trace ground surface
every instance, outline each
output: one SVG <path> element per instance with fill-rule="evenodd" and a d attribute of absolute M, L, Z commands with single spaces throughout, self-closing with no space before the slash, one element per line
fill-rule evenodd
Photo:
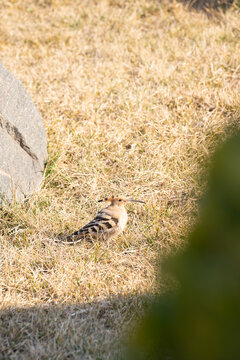
<path fill-rule="evenodd" d="M 197 213 L 196 203 L 203 189 L 199 182 L 202 165 L 206 163 L 217 140 L 223 138 L 229 124 L 237 123 L 240 117 L 240 10 L 233 7 L 224 14 L 216 12 L 210 16 L 202 12 L 190 11 L 179 3 L 161 3 L 157 1 L 85 0 L 6 0 L 0 4 L 0 54 L 2 63 L 22 81 L 42 115 L 48 138 L 49 157 L 44 181 L 40 190 L 26 205 L 16 205 L 3 208 L 0 217 L 0 286 L 1 311 L 0 322 L 0 359 L 116 359 L 121 352 L 118 340 L 126 329 L 135 311 L 140 312 L 146 295 L 156 291 L 154 283 L 154 266 L 157 253 L 161 256 L 183 245 L 186 234 Z M 96 200 L 111 194 L 126 196 L 146 201 L 147 205 L 135 204 L 128 206 L 129 222 L 123 235 L 107 243 L 87 244 L 72 247 L 53 243 L 57 233 L 66 234 L 83 226 L 100 208 Z"/>

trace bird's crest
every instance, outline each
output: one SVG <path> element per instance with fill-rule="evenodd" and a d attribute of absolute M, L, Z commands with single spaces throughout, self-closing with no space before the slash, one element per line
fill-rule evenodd
<path fill-rule="evenodd" d="M 107 201 L 111 202 L 112 204 L 115 203 L 115 204 L 118 203 L 133 202 L 146 203 L 143 201 L 131 199 L 127 199 L 117 196 L 112 195 L 111 197 L 105 197 L 104 199 L 98 200 L 98 202 L 102 202 Z"/>
<path fill-rule="evenodd" d="M 113 203 L 119 202 L 123 202 L 123 203 L 127 201 L 127 200 L 118 196 L 111 195 L 113 196 L 109 197 L 105 197 L 104 199 L 98 200 L 98 202 L 106 202 L 108 201 L 112 203 L 115 202 Z"/>

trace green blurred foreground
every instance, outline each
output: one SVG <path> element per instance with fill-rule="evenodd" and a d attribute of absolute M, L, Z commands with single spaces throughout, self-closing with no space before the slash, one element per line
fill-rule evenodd
<path fill-rule="evenodd" d="M 145 359 L 188 360 L 240 360 L 240 134 L 227 141 L 227 142 L 215 155 L 211 169 L 208 190 L 201 208 L 200 220 L 189 238 L 189 243 L 185 251 L 165 261 L 163 268 L 163 274 L 175 278 L 179 284 L 175 290 L 161 296 L 144 319 L 131 346 L 129 358 L 138 360 Z"/>

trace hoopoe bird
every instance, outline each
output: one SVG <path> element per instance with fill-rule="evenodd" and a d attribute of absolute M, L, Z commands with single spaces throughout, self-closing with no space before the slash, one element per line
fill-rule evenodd
<path fill-rule="evenodd" d="M 127 202 L 131 202 L 146 203 L 139 200 L 129 199 L 125 199 L 118 197 L 111 196 L 113 197 L 101 199 L 97 202 L 110 202 L 110 205 L 106 207 L 99 211 L 94 219 L 84 226 L 79 230 L 75 232 L 71 235 L 67 236 L 66 241 L 67 243 L 72 244 L 78 243 L 84 240 L 92 241 L 97 239 L 98 240 L 107 240 L 123 231 L 127 222 L 128 218 L 127 212 L 124 205 Z"/>

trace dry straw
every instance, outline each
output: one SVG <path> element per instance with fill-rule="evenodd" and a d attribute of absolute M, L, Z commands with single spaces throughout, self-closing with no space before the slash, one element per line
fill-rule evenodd
<path fill-rule="evenodd" d="M 107 359 L 113 357 L 114 350 L 113 343 L 131 318 L 133 308 L 140 308 L 143 301 L 141 295 L 154 292 L 154 262 L 157 253 L 162 255 L 181 246 L 197 212 L 196 202 L 205 186 L 198 181 L 202 165 L 207 162 L 217 139 L 224 138 L 226 126 L 238 122 L 240 97 L 240 35 L 239 10 L 234 8 L 224 13 L 214 14 L 210 17 L 202 12 L 189 11 L 177 2 L 105 0 L 98 1 L 70 0 L 6 0 L 0 4 L 0 53 L 3 64 L 21 80 L 42 114 L 48 138 L 48 163 L 42 188 L 27 204 L 10 206 L 2 209 L 0 220 L 1 272 L 0 276 L 2 317 L 0 349 L 6 358 Z M 110 241 L 71 247 L 54 243 L 56 234 L 67 234 L 87 223 L 100 208 L 95 200 L 113 194 L 140 199 L 146 202 L 148 206 L 128 205 L 129 221 L 123 234 Z"/>

